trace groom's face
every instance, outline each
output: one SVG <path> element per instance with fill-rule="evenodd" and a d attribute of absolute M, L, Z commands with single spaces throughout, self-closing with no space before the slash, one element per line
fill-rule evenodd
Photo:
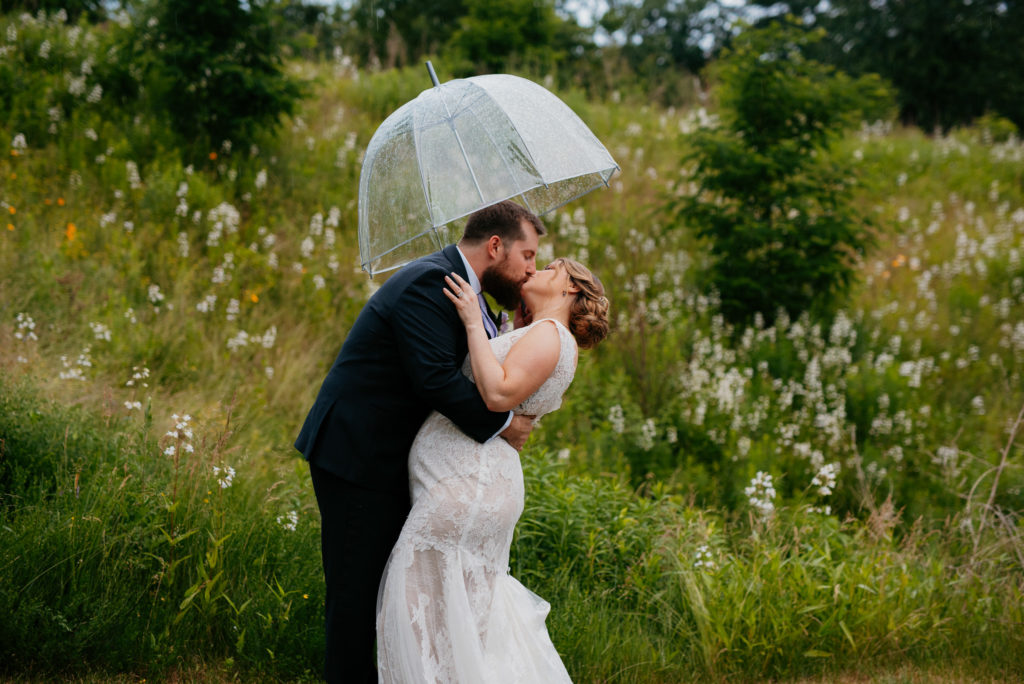
<path fill-rule="evenodd" d="M 530 222 L 524 220 L 522 224 L 524 238 L 513 242 L 503 241 L 497 260 L 484 271 L 481 278 L 482 289 L 489 293 L 503 308 L 513 310 L 519 305 L 521 297 L 521 289 L 524 283 L 536 273 L 536 257 L 539 239 L 536 230 Z"/>

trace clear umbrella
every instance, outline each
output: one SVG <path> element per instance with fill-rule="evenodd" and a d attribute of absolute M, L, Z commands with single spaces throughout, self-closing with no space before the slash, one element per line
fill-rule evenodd
<path fill-rule="evenodd" d="M 490 204 L 512 198 L 540 216 L 606 184 L 618 167 L 602 143 L 564 102 L 542 87 L 526 79 L 508 75 L 486 75 L 439 84 L 428 61 L 428 69 L 435 85 L 391 114 L 376 131 L 367 148 L 360 178 L 358 227 L 361 265 L 371 276 L 400 267 L 414 259 L 457 241 L 459 236 L 450 223 Z"/>

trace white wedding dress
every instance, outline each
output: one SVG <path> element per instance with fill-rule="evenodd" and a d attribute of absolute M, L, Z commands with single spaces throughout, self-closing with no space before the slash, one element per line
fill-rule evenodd
<path fill-rule="evenodd" d="M 378 681 L 389 684 L 542 684 L 571 681 L 543 624 L 551 606 L 509 575 L 509 547 L 524 504 L 523 476 L 518 453 L 499 436 L 481 444 L 465 435 L 441 413 L 431 413 L 416 437 L 409 456 L 412 508 L 388 562 L 377 599 Z M 503 361 L 512 345 L 535 324 L 555 325 L 559 332 L 560 356 L 554 371 L 538 390 L 515 409 L 515 413 L 540 416 L 558 408 L 576 370 L 577 346 L 571 333 L 559 323 L 538 321 L 490 341 L 497 358 Z M 473 378 L 468 357 L 462 371 Z"/>

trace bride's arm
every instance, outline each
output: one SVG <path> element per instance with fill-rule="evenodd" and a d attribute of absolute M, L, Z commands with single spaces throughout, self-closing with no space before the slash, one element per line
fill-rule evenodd
<path fill-rule="evenodd" d="M 557 364 L 560 352 L 560 338 L 554 323 L 534 327 L 515 343 L 503 363 L 499 362 L 492 350 L 484 329 L 479 306 L 472 290 L 464 280 L 456 275 L 457 282 L 446 276 L 449 288 L 444 291 L 456 307 L 467 331 L 470 360 L 477 387 L 488 408 L 492 411 L 504 411 L 511 410 L 536 391 L 551 374 Z M 464 297 L 455 296 L 460 292 L 465 292 Z"/>

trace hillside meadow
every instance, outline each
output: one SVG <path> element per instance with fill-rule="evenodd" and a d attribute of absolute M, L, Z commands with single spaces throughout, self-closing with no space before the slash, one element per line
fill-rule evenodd
<path fill-rule="evenodd" d="M 585 682 L 780 681 L 1016 681 L 1024 670 L 1024 453 L 1024 147 L 1012 127 L 994 117 L 942 136 L 868 121 L 831 150 L 859 176 L 857 202 L 872 215 L 879 234 L 850 298 L 826 318 L 785 315 L 740 329 L 725 324 L 701 278 L 707 247 L 662 210 L 669 199 L 695 190 L 683 159 L 689 132 L 715 121 L 713 108 L 658 109 L 624 96 L 593 103 L 574 91 L 559 91 L 622 166 L 608 186 L 548 216 L 540 261 L 567 254 L 590 265 L 609 288 L 614 332 L 601 347 L 585 354 L 562 410 L 544 418 L 523 454 L 528 497 L 513 549 L 512 573 L 553 605 L 547 624 L 574 680 Z M 424 70 L 361 72 L 346 59 L 288 65 L 310 92 L 277 133 L 242 151 L 225 141 L 200 162 L 184 163 L 160 121 L 95 89 L 112 54 L 102 35 L 44 16 L 0 18 L 0 77 L 23 79 L 0 132 L 0 482 L 0 674 L 15 681 L 314 680 L 322 652 L 319 520 L 307 470 L 290 445 L 353 320 L 378 283 L 357 270 L 356 199 L 362 150 L 385 115 L 429 85 Z"/>

